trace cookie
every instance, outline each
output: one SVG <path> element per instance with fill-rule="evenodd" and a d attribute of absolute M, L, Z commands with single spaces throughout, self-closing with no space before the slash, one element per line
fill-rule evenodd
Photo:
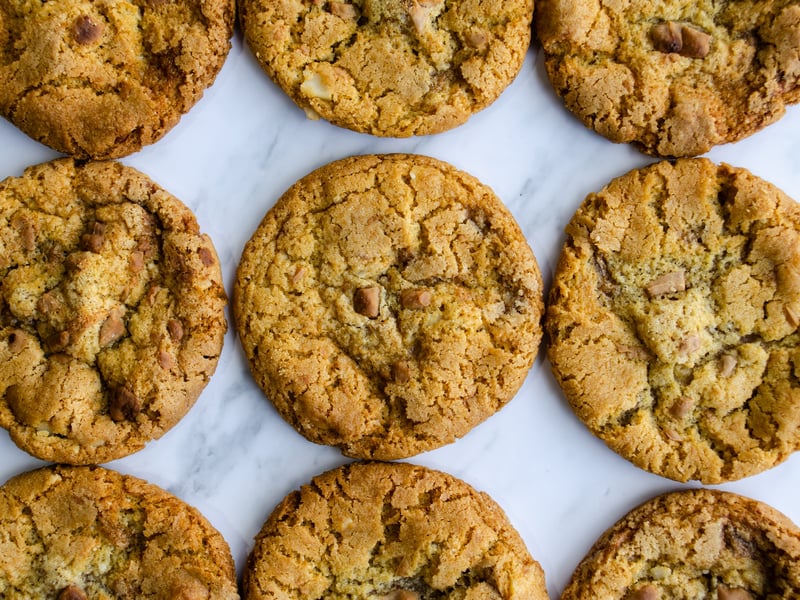
<path fill-rule="evenodd" d="M 0 598 L 49 598 L 61 600 L 163 598 L 235 600 L 239 598 L 233 560 L 228 545 L 218 531 L 195 509 L 162 489 L 139 479 L 99 467 L 54 466 L 25 473 L 13 478 L 0 489 Z"/>
<path fill-rule="evenodd" d="M 743 600 L 791 598 L 800 597 L 800 529 L 781 513 L 763 503 L 728 492 L 703 489 L 694 489 L 664 494 L 650 500 L 633 510 L 603 534 L 577 568 L 562 595 L 561 600 L 623 599 L 628 600 L 666 600 L 670 598 L 712 598 L 720 600 Z"/>
<path fill-rule="evenodd" d="M 551 290 L 545 326 L 549 338 L 548 355 L 555 375 L 577 416 L 608 446 L 643 469 L 680 481 L 694 479 L 713 484 L 752 475 L 778 464 L 800 447 L 800 334 L 800 206 L 778 189 L 745 170 L 697 158 L 658 163 L 623 175 L 596 194 L 590 194 L 571 219 Z"/>
<path fill-rule="evenodd" d="M 541 0 L 536 3 L 536 30 L 544 52 L 547 75 L 567 107 L 590 128 L 615 142 L 631 142 L 648 154 L 664 157 L 686 157 L 702 154 L 718 144 L 737 141 L 778 120 L 784 114 L 786 105 L 800 103 L 800 3 L 796 0 L 757 0 L 695 3 L 640 0 L 606 3 L 571 0 Z"/>
<path fill-rule="evenodd" d="M 547 600 L 544 574 L 499 506 L 486 493 L 480 493 L 448 474 L 405 463 L 353 463 L 322 474 L 286 497 L 272 513 L 257 536 L 243 574 L 243 599 L 252 600 L 266 598 L 342 600 L 352 598 L 373 598 L 377 600 L 422 600 L 431 598 Z"/>
<path fill-rule="evenodd" d="M 268 212 L 245 247 L 236 276 L 233 305 L 236 326 L 254 377 L 283 417 L 310 441 L 339 447 L 348 457 L 387 459 L 405 457 L 450 443 L 496 412 L 514 396 L 535 360 L 541 336 L 542 282 L 535 258 L 514 218 L 491 190 L 473 177 L 433 158 L 409 155 L 368 155 L 339 160 L 312 172 L 289 189 Z"/>
<path fill-rule="evenodd" d="M 492 103 L 518 74 L 530 43 L 533 0 L 299 0 L 291 2 L 274 2 L 270 0 L 243 0 L 238 4 L 245 40 L 264 70 L 312 119 L 321 117 L 338 126 L 379 136 L 402 137 L 440 133 L 465 122 L 471 115 Z"/>
<path fill-rule="evenodd" d="M 0 113 L 31 137 L 63 153 L 82 158 L 112 158 L 124 156 L 160 139 L 201 97 L 205 89 L 212 84 L 230 49 L 234 18 L 234 0 L 62 0 L 58 2 L 32 2 L 9 0 L 0 3 Z"/>
<path fill-rule="evenodd" d="M 217 255 L 209 237 L 200 233 L 195 217 L 187 207 L 136 170 L 114 162 L 79 163 L 66 158 L 28 168 L 22 176 L 0 182 L 0 349 L 0 423 L 18 446 L 42 460 L 75 464 L 101 463 L 133 453 L 174 426 L 191 407 L 216 367 L 226 328 L 224 309 L 226 302 Z"/>

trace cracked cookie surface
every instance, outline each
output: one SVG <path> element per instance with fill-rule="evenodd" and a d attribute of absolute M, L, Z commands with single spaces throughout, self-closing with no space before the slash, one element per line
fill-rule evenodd
<path fill-rule="evenodd" d="M 380 136 L 403 137 L 438 133 L 461 124 L 476 112 L 491 104 L 518 74 L 530 42 L 533 0 L 288 0 L 280 3 L 269 0 L 244 0 L 239 6 L 245 40 L 269 76 L 312 118 L 321 117 L 341 127 Z"/>
<path fill-rule="evenodd" d="M 664 494 L 648 501 L 630 512 L 601 536 L 577 568 L 560 600 L 593 600 L 597 598 L 628 600 L 666 600 L 672 598 L 743 600 L 795 598 L 800 594 L 800 530 L 784 515 L 764 503 L 724 491 L 698 489 Z"/>
<path fill-rule="evenodd" d="M 25 473 L 13 478 L 0 488 L 0 596 L 10 600 L 36 598 L 66 600 L 95 600 L 154 598 L 196 600 L 234 600 L 239 598 L 232 556 L 225 540 L 198 511 L 173 495 L 142 480 L 99 467 L 54 466 Z"/>
<path fill-rule="evenodd" d="M 716 145 L 736 141 L 781 118 L 787 104 L 800 103 L 800 3 L 796 0 L 769 0 L 680 2 L 640 0 L 621 2 L 542 0 L 536 4 L 536 31 L 544 49 L 546 70 L 555 89 L 568 108 L 588 126 L 614 142 L 632 142 L 648 154 L 666 157 L 694 156 L 704 153 Z"/>
<path fill-rule="evenodd" d="M 624 175 L 584 201 L 568 225 L 566 242 L 555 274 L 544 326 L 549 337 L 548 354 L 555 375 L 577 416 L 611 448 L 643 469 L 680 481 L 695 479 L 710 484 L 752 475 L 780 463 L 800 446 L 800 206 L 781 191 L 743 169 L 713 163 L 705 159 L 682 159 L 672 164 L 665 161 Z"/>
<path fill-rule="evenodd" d="M 29 168 L 22 176 L 0 182 L 0 422 L 18 446 L 41 459 L 76 464 L 105 462 L 135 452 L 176 424 L 194 403 L 216 367 L 226 328 L 224 309 L 226 302 L 218 259 L 210 238 L 200 233 L 195 217 L 187 207 L 136 170 L 114 162 L 77 163 L 67 158 Z"/>
<path fill-rule="evenodd" d="M 405 463 L 353 463 L 323 474 L 289 495 L 274 510 L 259 533 L 245 569 L 242 596 L 249 600 L 268 598 L 302 598 L 400 600 L 460 599 L 467 600 L 547 600 L 544 574 L 501 509 L 488 495 L 445 473 Z"/>
<path fill-rule="evenodd" d="M 233 304 L 236 326 L 255 379 L 285 419 L 309 440 L 339 447 L 347 456 L 388 459 L 408 456 L 452 442 L 501 408 L 517 392 L 535 359 L 541 337 L 542 281 L 535 258 L 515 220 L 492 191 L 473 177 L 435 159 L 412 155 L 357 156 L 328 164 L 295 183 L 269 211 L 245 247 L 237 273 Z"/>
<path fill-rule="evenodd" d="M 229 51 L 234 19 L 234 0 L 96 0 L 64 0 L 57 2 L 34 2 L 26 0 L 8 0 L 0 3 L 0 113 L 31 137 L 59 151 L 80 158 L 112 158 L 124 156 L 160 139 L 201 97 L 205 89 L 212 84 Z"/>

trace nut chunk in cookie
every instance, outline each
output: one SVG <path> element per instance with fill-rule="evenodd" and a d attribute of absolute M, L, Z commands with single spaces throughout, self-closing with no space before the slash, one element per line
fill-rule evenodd
<path fill-rule="evenodd" d="M 243 599 L 260 600 L 268 598 L 346 600 L 356 598 L 380 600 L 425 600 L 436 598 L 503 600 L 547 600 L 544 574 L 539 564 L 534 560 L 500 507 L 489 497 L 448 474 L 405 463 L 370 463 L 352 463 L 318 476 L 286 497 L 273 511 L 258 534 L 243 574 Z"/>
<path fill-rule="evenodd" d="M 137 171 L 116 162 L 77 163 L 69 158 L 28 168 L 22 176 L 0 182 L 0 346 L 0 425 L 8 430 L 14 443 L 42 460 L 74 464 L 101 463 L 130 454 L 173 427 L 191 407 L 216 368 L 226 328 L 224 309 L 226 302 L 219 263 L 210 238 L 200 233 L 196 218 L 185 205 Z"/>
<path fill-rule="evenodd" d="M 471 176 L 435 159 L 409 155 L 370 155 L 340 160 L 318 169 L 292 186 L 266 215 L 244 249 L 236 277 L 233 305 L 236 325 L 253 376 L 283 417 L 310 441 L 339 447 L 347 456 L 385 460 L 406 457 L 450 443 L 501 409 L 516 393 L 536 358 L 541 337 L 542 281 L 534 255 L 512 215 L 491 190 Z"/>
<path fill-rule="evenodd" d="M 545 56 L 546 71 L 554 88 L 567 107 L 590 128 L 614 142 L 632 143 L 648 154 L 663 157 L 687 157 L 703 154 L 716 145 L 737 141 L 782 118 L 786 106 L 800 102 L 800 2 L 796 0 L 757 0 L 693 3 L 672 1 L 656 3 L 649 0 L 628 0 L 620 2 L 587 2 L 583 0 L 536 0 L 535 25 Z"/>
<path fill-rule="evenodd" d="M 745 170 L 700 159 L 682 159 L 672 163 L 665 161 L 621 176 L 598 193 L 587 196 L 566 228 L 567 237 L 554 277 L 544 325 L 549 337 L 548 356 L 557 380 L 578 417 L 611 448 L 641 468 L 678 481 L 697 480 L 710 484 L 743 478 L 779 464 L 800 447 L 800 318 L 800 206 L 778 189 Z"/>

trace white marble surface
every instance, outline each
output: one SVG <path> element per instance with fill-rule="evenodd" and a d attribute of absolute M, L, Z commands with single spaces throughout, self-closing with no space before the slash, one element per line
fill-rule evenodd
<path fill-rule="evenodd" d="M 230 291 L 240 252 L 264 213 L 295 180 L 327 162 L 353 154 L 402 151 L 435 156 L 473 174 L 495 190 L 520 222 L 549 284 L 562 239 L 562 229 L 585 195 L 630 169 L 652 161 L 628 146 L 615 145 L 587 130 L 562 107 L 547 82 L 537 47 L 530 50 L 520 75 L 495 104 L 451 132 L 418 139 L 381 139 L 339 129 L 322 121 L 309 121 L 261 71 L 237 34 L 232 51 L 214 86 L 166 138 L 123 161 L 140 169 L 195 210 L 202 229 L 212 236 L 222 261 L 226 287 Z M 557 598 L 581 557 L 600 533 L 635 505 L 656 494 L 682 486 L 642 471 L 612 453 L 583 427 L 571 413 L 541 354 L 519 394 L 500 412 L 455 444 L 415 457 L 410 461 L 444 470 L 489 493 L 502 506 L 545 571 L 551 596 Z M 108 466 L 156 483 L 199 508 L 229 541 L 239 572 L 261 523 L 282 497 L 318 473 L 346 462 L 336 450 L 311 444 L 284 423 L 253 382 L 234 333 L 229 330 L 217 372 L 193 409 L 174 429 L 142 451 Z M 775 125 L 742 142 L 712 150 L 709 158 L 748 168 L 800 200 L 800 107 L 795 107 Z M 800 523 L 800 454 L 766 473 L 720 487 L 763 500 Z M 20 174 L 25 167 L 57 156 L 0 119 L 0 178 Z M 43 464 L 19 450 L 0 429 L 0 480 Z"/>

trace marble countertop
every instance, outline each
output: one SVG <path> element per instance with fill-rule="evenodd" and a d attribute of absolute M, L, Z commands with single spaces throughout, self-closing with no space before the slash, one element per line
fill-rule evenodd
<path fill-rule="evenodd" d="M 231 53 L 216 81 L 201 100 L 164 139 L 122 161 L 139 169 L 190 206 L 218 249 L 229 294 L 242 248 L 269 207 L 296 179 L 332 160 L 359 153 L 410 152 L 434 156 L 470 173 L 493 188 L 517 218 L 539 262 L 547 287 L 559 254 L 566 223 L 585 196 L 621 174 L 653 161 L 629 146 L 614 144 L 588 130 L 565 110 L 547 82 L 539 49 L 533 46 L 517 79 L 494 104 L 454 131 L 422 138 L 382 139 L 343 130 L 322 121 L 310 121 L 259 68 L 237 33 Z M 609 450 L 573 416 L 541 353 L 520 392 L 505 408 L 456 443 L 409 460 L 448 472 L 490 494 L 504 509 L 545 571 L 551 597 L 558 597 L 574 568 L 597 537 L 627 511 L 654 495 L 683 486 L 642 471 Z M 288 493 L 317 474 L 346 462 L 339 451 L 307 442 L 279 417 L 252 379 L 236 336 L 229 330 L 216 374 L 189 414 L 170 432 L 138 453 L 106 466 L 149 480 L 197 507 L 228 540 L 240 573 L 254 536 L 272 509 Z M 741 142 L 714 149 L 707 156 L 716 161 L 744 167 L 800 200 L 800 106 L 791 108 L 781 121 Z M 764 474 L 717 487 L 764 501 L 800 524 L 800 453 Z M 57 156 L 4 121 L 0 123 L 0 178 L 19 175 L 25 167 Z M 0 429 L 0 481 L 43 464 L 18 449 Z"/>

